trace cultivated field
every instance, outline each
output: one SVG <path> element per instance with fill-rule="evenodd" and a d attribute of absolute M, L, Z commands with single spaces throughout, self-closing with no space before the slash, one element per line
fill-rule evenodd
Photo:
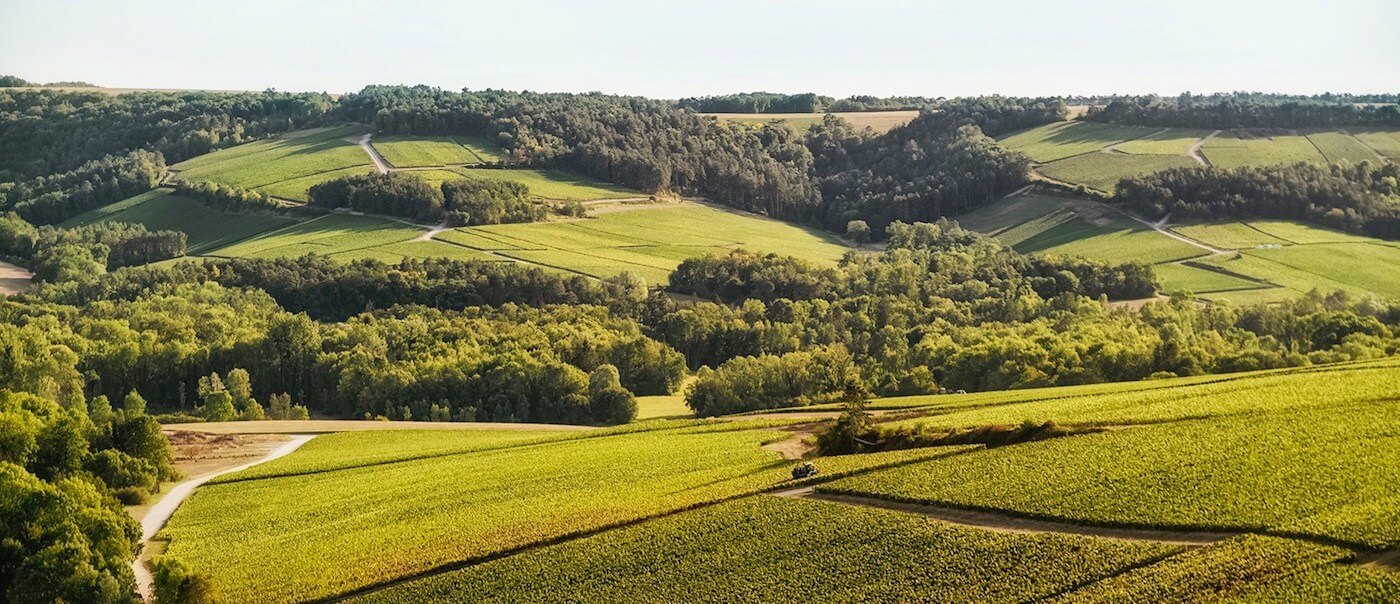
<path fill-rule="evenodd" d="M 1010 197 L 958 217 L 963 226 L 992 235 L 1021 252 L 1070 255 L 1115 262 L 1134 260 L 1152 265 L 1166 292 L 1188 291 L 1203 298 L 1237 303 L 1274 302 L 1296 297 L 1315 289 L 1325 293 L 1340 290 L 1359 296 L 1392 297 L 1400 288 L 1400 277 L 1394 269 L 1400 249 L 1392 243 L 1292 221 L 1260 220 L 1169 225 L 1169 231 L 1201 244 L 1197 246 L 1159 233 L 1102 203 L 1064 197 L 1032 194 Z M 1211 249 L 1229 251 L 1213 255 Z"/>
<path fill-rule="evenodd" d="M 170 189 L 161 188 L 90 211 L 66 221 L 61 226 L 70 227 L 103 222 L 120 222 L 140 224 L 151 230 L 173 230 L 186 232 L 189 255 L 196 255 L 234 244 L 248 238 L 297 223 L 297 219 L 266 214 L 251 214 L 224 212 L 212 209 L 195 200 L 181 196 Z"/>
<path fill-rule="evenodd" d="M 793 255 L 824 264 L 833 264 L 849 249 L 834 236 L 774 220 L 689 202 L 628 206 L 587 219 L 561 222 L 482 226 L 455 229 L 436 234 L 437 239 L 503 257 L 596 277 L 609 277 L 628 270 L 638 274 L 651 283 L 664 283 L 673 269 L 685 258 L 726 253 L 736 248 Z"/>
<path fill-rule="evenodd" d="M 172 166 L 177 178 L 189 181 L 209 181 L 247 189 L 263 190 L 277 197 L 305 202 L 306 192 L 312 185 L 344 175 L 373 172 L 370 157 L 352 140 L 366 131 L 360 126 L 342 126 L 303 131 L 218 151 L 190 159 Z"/>
<path fill-rule="evenodd" d="M 1303 162 L 1323 163 L 1327 160 L 1308 137 L 1296 134 L 1290 135 L 1267 136 L 1251 134 L 1247 131 L 1226 131 L 1205 142 L 1201 151 L 1212 165 L 1224 168 L 1229 168 Z"/>
<path fill-rule="evenodd" d="M 572 201 L 584 201 L 644 197 L 641 193 L 624 187 L 591 179 L 587 177 L 556 170 L 530 169 L 497 169 L 453 168 L 453 172 L 472 177 L 518 182 L 529 187 L 531 196 L 542 199 Z"/>
<path fill-rule="evenodd" d="M 1052 162 L 1039 167 L 1039 173 L 1052 179 L 1064 182 L 1084 185 L 1097 190 L 1108 192 L 1114 191 L 1120 179 L 1142 176 L 1170 168 L 1191 167 L 1198 165 L 1192 158 L 1182 155 L 1133 154 L 1115 152 L 1096 152 L 1083 154 Z"/>
<path fill-rule="evenodd" d="M 376 136 L 371 141 L 372 146 L 394 167 L 412 167 L 483 164 L 499 161 L 499 150 L 488 146 L 480 138 L 469 141 L 463 137 L 394 135 L 395 136 Z"/>
<path fill-rule="evenodd" d="M 1095 152 L 1116 144 L 1150 135 L 1161 130 L 1156 128 L 1117 125 L 1092 122 L 1069 121 L 1052 123 L 998 138 L 999 143 L 1006 148 L 1022 152 L 1036 162 L 1045 163 L 1087 153 Z"/>

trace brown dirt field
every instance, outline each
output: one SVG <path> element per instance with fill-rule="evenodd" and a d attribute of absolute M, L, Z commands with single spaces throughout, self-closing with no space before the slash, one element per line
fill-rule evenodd
<path fill-rule="evenodd" d="M 523 430 L 568 431 L 592 430 L 596 428 L 586 426 L 551 424 L 469 422 L 373 421 L 369 420 L 271 420 L 259 421 L 205 422 L 165 425 L 162 429 L 168 434 L 179 432 L 196 432 L 212 434 L 312 434 L 370 430 Z"/>
<path fill-rule="evenodd" d="M 0 261 L 0 297 L 22 293 L 31 287 L 33 274 L 24 268 Z"/>
<path fill-rule="evenodd" d="M 287 436 L 275 434 L 215 434 L 186 431 L 172 431 L 167 428 L 163 430 L 171 444 L 174 466 L 186 479 L 199 477 L 244 464 L 261 457 L 288 440 Z M 160 493 L 151 496 L 146 504 L 125 507 L 138 520 L 144 516 L 149 507 L 164 497 L 171 488 L 183 480 L 163 484 Z"/>

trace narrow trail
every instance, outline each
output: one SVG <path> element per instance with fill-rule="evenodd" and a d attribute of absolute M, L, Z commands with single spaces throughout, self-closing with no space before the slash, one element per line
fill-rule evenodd
<path fill-rule="evenodd" d="M 370 157 L 379 173 L 386 174 L 391 171 L 392 167 L 369 142 L 372 135 L 368 133 L 358 139 L 358 144 Z"/>
<path fill-rule="evenodd" d="M 1211 165 L 1201 152 L 1202 146 L 1209 140 L 1220 134 L 1223 130 L 1214 130 L 1213 132 L 1199 140 L 1188 149 L 1187 154 L 1201 166 L 1209 166 Z"/>
<path fill-rule="evenodd" d="M 1121 212 L 1133 220 L 1147 226 L 1158 233 L 1165 236 L 1187 244 L 1204 250 L 1213 255 L 1223 255 L 1233 253 L 1233 250 L 1224 250 L 1216 248 L 1178 234 L 1168 229 L 1167 226 L 1170 215 L 1165 216 L 1155 222 L 1149 221 L 1129 212 L 1120 209 Z"/>
<path fill-rule="evenodd" d="M 147 511 L 141 522 L 141 538 L 138 546 L 137 557 L 131 564 L 136 577 L 138 592 L 145 601 L 150 602 L 153 598 L 153 577 L 142 561 L 141 553 L 147 544 L 165 525 L 181 503 L 191 495 L 196 488 L 216 477 L 244 470 L 251 467 L 292 453 L 316 435 L 292 435 L 290 440 L 256 461 L 191 479 L 177 485 L 167 494 Z"/>
<path fill-rule="evenodd" d="M 934 505 L 897 502 L 871 497 L 816 492 L 812 486 L 773 492 L 773 496 L 800 499 L 808 499 L 917 514 L 943 522 L 1003 533 L 1026 534 L 1054 533 L 1136 541 L 1144 541 L 1192 547 L 1209 545 L 1239 534 L 1232 532 L 1178 531 L 1173 530 L 1116 528 L 1081 525 L 1055 521 L 1032 519 L 991 512 L 968 510 Z"/>

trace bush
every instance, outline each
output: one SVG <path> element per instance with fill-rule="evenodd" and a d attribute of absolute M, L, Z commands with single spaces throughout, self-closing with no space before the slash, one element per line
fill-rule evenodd
<path fill-rule="evenodd" d="M 163 556 L 154 560 L 152 568 L 156 604 L 213 604 L 220 601 L 217 586 L 209 577 L 197 573 L 187 565 L 170 556 Z"/>

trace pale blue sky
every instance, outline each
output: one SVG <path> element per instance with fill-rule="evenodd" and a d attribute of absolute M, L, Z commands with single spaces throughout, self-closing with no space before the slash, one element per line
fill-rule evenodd
<path fill-rule="evenodd" d="M 918 2 L 787 0 L 729 2 L 497 0 L 493 2 L 299 1 L 168 1 L 0 0 L 0 72 L 39 81 L 84 80 L 113 87 L 136 87 L 352 91 L 370 83 L 424 83 L 457 90 L 463 87 L 627 93 L 666 98 L 754 90 L 850 94 L 951 96 L 998 93 L 1011 95 L 1248 90 L 1312 93 L 1327 91 L 1382 92 L 1400 89 L 1400 0 L 1178 0 Z"/>

